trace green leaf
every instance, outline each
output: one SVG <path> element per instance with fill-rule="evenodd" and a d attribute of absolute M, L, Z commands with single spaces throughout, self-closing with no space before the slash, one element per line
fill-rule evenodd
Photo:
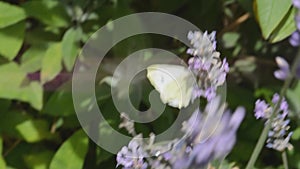
<path fill-rule="evenodd" d="M 41 110 L 43 105 L 43 89 L 42 85 L 38 82 L 31 82 L 28 87 L 23 88 L 23 92 L 21 92 L 22 96 L 22 100 L 30 103 L 32 107 L 36 108 L 37 110 Z"/>
<path fill-rule="evenodd" d="M 53 43 L 55 44 L 51 44 L 47 50 L 42 62 L 41 76 L 41 80 L 42 84 L 46 83 L 46 82 L 50 81 L 56 77 L 62 69 L 62 64 L 61 62 L 62 58 L 62 54 L 61 43 Z"/>
<path fill-rule="evenodd" d="M 13 62 L 11 62 L 7 64 L 0 65 L 0 97 L 10 97 L 9 93 L 5 92 L 5 90 L 17 88 L 19 87 L 26 76 L 27 75 L 23 72 L 21 70 L 17 64 Z M 13 89 L 11 92 L 14 93 Z M 9 78 L 6 77 L 11 77 Z"/>
<path fill-rule="evenodd" d="M 26 14 L 24 10 L 21 8 L 17 6 L 9 4 L 10 3 L 0 2 L 0 12 L 1 10 L 0 17 L 0 28 L 4 28 L 5 27 L 16 23 L 26 18 Z"/>
<path fill-rule="evenodd" d="M 0 106 L 1 108 L 0 113 L 3 112 L 9 111 L 8 110 L 11 105 L 11 101 L 6 99 L 0 99 Z"/>
<path fill-rule="evenodd" d="M 34 46 L 30 48 L 22 55 L 21 62 L 21 69 L 27 73 L 32 73 L 40 70 L 42 66 L 42 61 L 44 57 L 46 48 L 43 46 Z"/>
<path fill-rule="evenodd" d="M 52 160 L 50 165 L 50 169 L 82 169 L 84 162 L 85 156 L 87 152 L 88 146 L 88 139 L 86 135 L 83 131 L 84 130 L 79 130 L 63 143 L 54 156 Z"/>
<path fill-rule="evenodd" d="M 253 10 L 257 12 L 256 14 L 264 39 L 268 39 L 271 34 L 274 30 L 279 24 L 289 10 L 291 6 L 291 1 L 289 0 L 256 0 L 256 10 Z"/>
<path fill-rule="evenodd" d="M 42 112 L 48 114 L 52 116 L 67 116 L 75 114 L 73 103 L 71 90 L 62 89 L 62 90 L 57 91 L 51 96 L 46 104 Z"/>
<path fill-rule="evenodd" d="M 21 123 L 25 121 L 30 119 L 31 118 L 27 115 L 20 112 L 12 111 L 8 111 L 0 114 L 0 132 L 5 134 L 9 136 L 12 136 L 17 138 L 21 138 L 20 134 L 19 133 L 16 129 L 15 126 L 16 126 Z M 10 120 L 7 120 L 8 119 Z"/>
<path fill-rule="evenodd" d="M 48 169 L 52 158 L 54 154 L 52 151 L 41 151 L 43 152 L 39 152 L 27 154 L 24 156 L 24 160 L 28 168 L 33 169 Z"/>
<path fill-rule="evenodd" d="M 41 0 L 39 1 L 27 1 L 27 2 L 23 4 L 23 8 L 24 8 L 28 16 L 34 17 L 35 18 L 39 20 L 43 23 L 50 26 L 55 27 L 64 27 L 68 26 L 69 19 L 65 9 L 63 5 L 62 5 L 60 1 L 55 1 Z"/>
<path fill-rule="evenodd" d="M 16 129 L 25 140 L 30 143 L 37 142 L 49 137 L 50 135 L 51 137 L 49 130 L 49 124 L 44 120 L 28 120 L 21 123 L 16 126 Z"/>
<path fill-rule="evenodd" d="M 3 146 L 3 142 L 1 136 L 0 139 L 0 168 L 2 169 L 6 168 L 6 165 L 4 160 L 2 156 L 2 151 L 3 147 L 2 149 Z"/>
<path fill-rule="evenodd" d="M 291 8 L 289 11 L 280 23 L 272 33 L 272 36 L 270 38 L 270 42 L 274 43 L 282 40 L 291 35 L 296 29 L 295 20 L 296 10 L 295 8 Z"/>
<path fill-rule="evenodd" d="M 288 99 L 291 106 L 297 115 L 298 114 L 300 113 L 300 101 L 299 103 L 300 97 L 300 83 L 298 83 L 296 87 L 293 89 L 288 89 L 287 94 L 287 99 Z"/>
<path fill-rule="evenodd" d="M 0 54 L 7 58 L 7 59 L 12 60 L 15 58 L 22 45 L 24 40 L 25 24 L 26 23 L 22 22 L 7 27 L 0 29 Z"/>
<path fill-rule="evenodd" d="M 222 37 L 222 41 L 224 45 L 225 48 L 231 48 L 235 46 L 240 36 L 238 33 L 234 32 L 229 32 L 225 33 Z"/>
<path fill-rule="evenodd" d="M 5 64 L 0 66 L 0 98 L 9 99 L 15 99 L 26 102 L 30 103 L 32 107 L 36 108 L 37 110 L 41 110 L 42 106 L 43 92 L 42 85 L 37 82 L 32 82 L 27 85 L 28 86 L 23 86 L 22 83 L 26 79 L 26 75 L 16 63 L 12 62 L 11 63 Z"/>
<path fill-rule="evenodd" d="M 62 52 L 64 65 L 65 65 L 67 70 L 70 71 L 72 70 L 77 56 L 79 51 L 78 44 L 81 35 L 81 31 L 80 29 L 76 29 L 72 28 L 68 30 L 67 30 L 63 37 L 62 42 Z"/>
<path fill-rule="evenodd" d="M 293 140 L 299 140 L 300 138 L 300 127 L 299 127 L 295 130 L 294 131 L 292 137 Z"/>

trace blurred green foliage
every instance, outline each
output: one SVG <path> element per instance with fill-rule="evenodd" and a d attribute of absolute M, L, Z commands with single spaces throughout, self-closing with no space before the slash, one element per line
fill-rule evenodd
<path fill-rule="evenodd" d="M 202 30 L 217 30 L 218 50 L 228 58 L 231 68 L 227 83 L 227 100 L 231 109 L 241 105 L 246 107 L 247 115 L 239 130 L 237 144 L 227 159 L 241 168 L 245 167 L 263 126 L 262 121 L 256 121 L 253 116 L 253 111 L 255 99 L 260 98 L 270 99 L 273 93 L 279 91 L 282 83 L 273 77 L 273 72 L 276 68 L 274 59 L 277 55 L 284 56 L 291 62 L 295 54 L 295 49 L 290 46 L 286 39 L 295 29 L 294 19 L 295 11 L 289 0 L 167 0 L 163 1 L 155 0 L 63 0 L 9 0 L 0 2 L 0 141 L 0 169 L 69 169 L 116 168 L 115 155 L 109 153 L 94 144 L 81 129 L 74 110 L 71 92 L 71 79 L 73 66 L 82 46 L 94 32 L 104 25 L 117 18 L 131 13 L 152 11 L 170 13 L 186 19 L 196 25 Z M 99 68 L 96 89 L 97 102 L 103 114 L 113 127 L 117 129 L 120 121 L 118 112 L 114 107 L 109 86 L 104 83 L 98 83 L 103 78 L 112 74 L 116 65 L 129 54 L 139 49 L 154 47 L 170 50 L 184 59 L 188 57 L 185 53 L 184 45 L 173 39 L 156 35 L 139 35 L 127 39 L 116 45 L 107 55 L 103 62 L 104 66 Z M 293 137 L 294 150 L 288 153 L 290 168 L 300 168 L 299 126 L 300 122 L 300 85 L 295 82 L 287 95 L 288 100 L 291 105 L 292 129 L 296 131 Z M 158 133 L 162 132 L 170 126 L 176 117 L 178 110 L 168 107 L 160 118 L 148 124 L 137 124 L 137 131 L 146 134 L 153 132 Z M 131 97 L 134 105 L 141 110 L 149 108 L 148 94 L 153 89 L 148 82 L 144 79 L 132 88 Z M 264 149 L 257 163 L 257 168 L 282 168 L 280 153 Z M 224 163 L 225 169 L 232 165 Z"/>

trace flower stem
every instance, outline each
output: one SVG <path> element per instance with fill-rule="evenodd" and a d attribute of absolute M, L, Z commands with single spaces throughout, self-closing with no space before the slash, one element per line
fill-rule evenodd
<path fill-rule="evenodd" d="M 280 106 L 280 104 L 288 89 L 296 73 L 297 67 L 299 66 L 300 60 L 300 48 L 299 48 L 295 59 L 292 66 L 291 72 L 285 81 L 283 86 L 280 92 L 280 98 L 273 111 L 270 118 L 266 124 L 255 147 L 255 148 L 246 167 L 246 169 L 253 169 L 256 161 L 265 143 L 266 138 L 267 140 L 268 131 L 269 131 L 271 127 L 271 123 L 274 117 Z"/>
<path fill-rule="evenodd" d="M 282 157 L 284 168 L 284 169 L 288 169 L 288 162 L 287 158 L 286 151 L 283 151 L 282 153 Z"/>

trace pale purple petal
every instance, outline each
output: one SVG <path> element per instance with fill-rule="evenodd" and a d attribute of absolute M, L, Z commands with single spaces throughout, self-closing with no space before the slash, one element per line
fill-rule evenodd
<path fill-rule="evenodd" d="M 300 0 L 293 0 L 292 2 L 295 7 L 299 9 L 300 9 Z"/>
<path fill-rule="evenodd" d="M 243 119 L 244 119 L 245 113 L 245 108 L 243 107 L 238 107 L 232 116 L 229 122 L 230 125 L 232 126 L 233 130 L 237 130 L 237 129 L 240 125 Z"/>
<path fill-rule="evenodd" d="M 279 101 L 280 97 L 278 93 L 276 93 L 273 95 L 272 102 L 274 104 L 275 104 Z"/>
<path fill-rule="evenodd" d="M 276 62 L 278 66 L 280 69 L 275 71 L 274 74 L 274 76 L 278 79 L 283 80 L 287 78 L 290 72 L 290 67 L 288 63 L 284 58 L 280 57 L 276 57 Z"/>
<path fill-rule="evenodd" d="M 289 41 L 292 46 L 297 47 L 300 45 L 300 33 L 297 31 L 296 31 L 290 36 Z"/>

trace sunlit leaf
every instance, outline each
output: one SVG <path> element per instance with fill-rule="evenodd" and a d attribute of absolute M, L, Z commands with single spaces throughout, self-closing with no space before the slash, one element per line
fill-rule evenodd
<path fill-rule="evenodd" d="M 52 151 L 42 151 L 40 152 L 27 154 L 24 156 L 24 160 L 29 169 L 48 169 L 52 158 L 54 154 Z"/>
<path fill-rule="evenodd" d="M 44 108 L 42 112 L 52 116 L 68 116 L 74 114 L 75 114 L 75 112 L 72 98 L 72 94 L 70 90 L 67 90 L 64 89 L 57 91 L 49 98 L 47 103 L 46 103 Z"/>
<path fill-rule="evenodd" d="M 20 134 L 27 142 L 31 143 L 40 141 L 50 136 L 49 128 L 49 124 L 44 120 L 27 120 L 17 125 L 16 128 L 17 130 Z"/>
<path fill-rule="evenodd" d="M 35 46 L 30 48 L 22 55 L 21 62 L 21 69 L 27 73 L 32 73 L 40 70 L 42 66 L 42 61 L 44 57 L 46 48 L 43 46 Z"/>
<path fill-rule="evenodd" d="M 27 2 L 23 4 L 23 8 L 24 8 L 28 16 L 34 17 L 43 23 L 50 26 L 57 27 L 66 27 L 68 24 L 69 19 L 65 9 L 64 8 L 60 1 L 55 1 L 42 0 L 38 1 L 27 1 Z"/>
<path fill-rule="evenodd" d="M 41 110 L 43 105 L 43 90 L 42 85 L 38 82 L 31 82 L 28 86 L 23 89 L 22 96 L 22 100 L 30 103 L 32 107 L 36 108 L 37 110 Z"/>
<path fill-rule="evenodd" d="M 81 130 L 79 130 L 64 142 L 58 150 L 54 156 L 52 160 L 50 165 L 50 169 L 82 169 L 86 153 L 87 153 L 88 145 L 88 139 L 85 133 Z"/>
<path fill-rule="evenodd" d="M 47 50 L 42 62 L 41 76 L 41 80 L 42 84 L 46 83 L 46 82 L 50 81 L 56 77 L 62 69 L 62 64 L 61 62 L 62 58 L 62 54 L 61 43 L 53 43 L 55 44 L 51 44 Z"/>
<path fill-rule="evenodd" d="M 264 39 L 268 39 L 271 34 L 279 24 L 289 10 L 291 6 L 291 1 L 289 0 L 279 0 L 281 1 L 275 0 L 256 0 L 256 8 L 254 11 L 258 12 L 256 14 Z"/>
<path fill-rule="evenodd" d="M 33 107 L 39 110 L 42 108 L 42 104 L 43 90 L 41 85 L 37 82 L 32 82 L 27 85 L 22 85 L 22 82 L 26 79 L 26 75 L 21 69 L 18 65 L 12 62 L 12 63 L 5 64 L 0 66 L 0 98 L 9 99 L 14 99 L 30 103 Z"/>
<path fill-rule="evenodd" d="M 15 58 L 23 43 L 24 37 L 25 27 L 25 23 L 23 22 L 21 22 L 16 24 L 3 28 L 0 29 L 0 55 L 2 55 L 8 59 L 11 60 Z"/>
<path fill-rule="evenodd" d="M 270 42 L 274 43 L 282 40 L 289 36 L 296 30 L 295 19 L 296 10 L 295 8 L 291 8 L 284 18 L 276 28 L 272 34 L 270 38 Z"/>
<path fill-rule="evenodd" d="M 2 28 L 16 23 L 26 18 L 26 16 L 25 11 L 21 8 L 17 6 L 9 4 L 10 3 L 1 2 L 0 0 L 0 28 Z"/>
<path fill-rule="evenodd" d="M 293 131 L 292 139 L 295 140 L 299 140 L 300 138 L 300 128 L 298 127 L 297 129 Z"/>
<path fill-rule="evenodd" d="M 65 65 L 67 70 L 70 71 L 72 70 L 77 56 L 79 51 L 78 42 L 80 38 L 81 34 L 81 30 L 79 29 L 75 29 L 71 28 L 64 34 L 62 42 L 62 52 L 64 65 Z"/>
<path fill-rule="evenodd" d="M 0 168 L 2 169 L 6 168 L 6 165 L 4 160 L 2 156 L 3 144 L 2 138 L 0 136 Z"/>

